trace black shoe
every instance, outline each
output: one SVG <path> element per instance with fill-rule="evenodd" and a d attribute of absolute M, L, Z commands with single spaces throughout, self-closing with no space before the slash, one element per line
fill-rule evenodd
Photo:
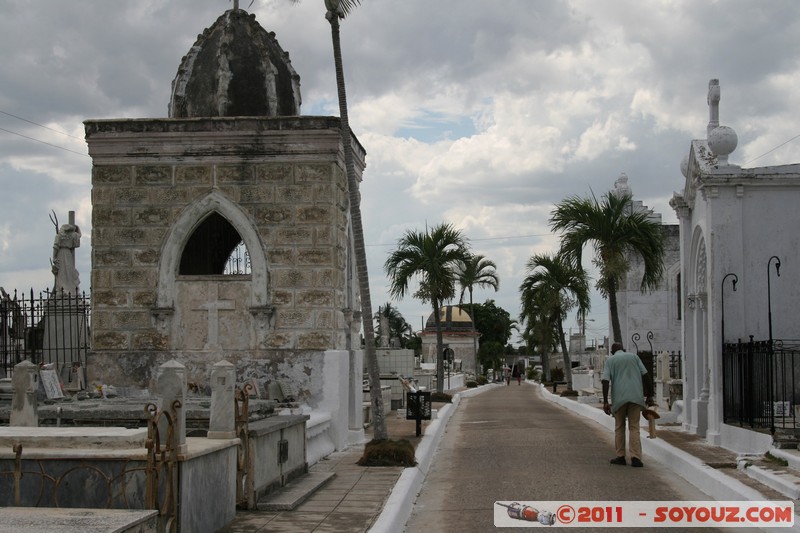
<path fill-rule="evenodd" d="M 617 465 L 626 465 L 626 460 L 624 456 L 620 456 L 610 460 L 610 464 Z"/>
<path fill-rule="evenodd" d="M 633 457 L 631 460 L 631 466 L 634 467 L 643 467 L 643 463 L 642 462 L 639 458 Z"/>

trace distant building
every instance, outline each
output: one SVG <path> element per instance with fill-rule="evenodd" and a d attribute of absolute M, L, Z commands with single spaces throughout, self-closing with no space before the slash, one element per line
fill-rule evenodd
<path fill-rule="evenodd" d="M 664 275 L 660 284 L 655 290 L 642 292 L 640 287 L 645 265 L 637 254 L 630 254 L 627 258 L 629 269 L 617 293 L 618 310 L 623 344 L 628 351 L 635 351 L 638 346 L 638 351 L 679 351 L 681 347 L 681 334 L 680 249 L 679 226 L 675 224 L 661 226 L 664 237 Z M 638 200 L 634 200 L 633 209 L 637 212 L 646 212 L 651 221 L 661 224 L 661 214 L 654 212 Z M 631 193 L 627 177 L 624 173 L 616 180 L 614 190 L 616 194 Z M 609 337 L 613 337 L 613 332 L 609 331 Z"/>
<path fill-rule="evenodd" d="M 457 306 L 443 306 L 440 311 L 444 347 L 453 350 L 453 358 L 456 362 L 456 368 L 459 361 L 463 372 L 475 373 L 477 368 L 474 339 L 479 333 L 473 333 L 473 321 L 466 311 Z M 421 363 L 435 363 L 437 359 L 436 354 L 436 327 L 433 313 L 431 313 L 421 334 L 422 344 Z"/>

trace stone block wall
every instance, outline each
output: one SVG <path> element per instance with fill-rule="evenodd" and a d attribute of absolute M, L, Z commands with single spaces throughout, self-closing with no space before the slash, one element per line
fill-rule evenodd
<path fill-rule="evenodd" d="M 203 361 L 216 362 L 223 356 L 246 360 L 265 359 L 276 350 L 321 352 L 348 348 L 350 327 L 344 311 L 357 306 L 350 241 L 347 190 L 338 119 L 326 117 L 241 118 L 155 119 L 86 121 L 86 137 L 93 162 L 92 307 L 92 352 L 88 366 L 90 380 L 147 385 L 149 370 L 144 368 L 182 354 L 200 377 L 208 371 Z M 228 220 L 245 240 L 254 270 L 248 275 L 178 275 L 182 250 L 199 223 L 214 210 Z M 357 173 L 364 169 L 363 151 L 355 140 Z"/>

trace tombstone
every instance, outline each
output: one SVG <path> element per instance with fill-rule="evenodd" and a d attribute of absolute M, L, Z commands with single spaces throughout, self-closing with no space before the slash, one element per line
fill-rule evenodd
<path fill-rule="evenodd" d="M 39 388 L 44 392 L 45 397 L 49 400 L 60 399 L 65 398 L 62 389 L 62 385 L 56 371 L 52 366 L 54 365 L 47 365 L 51 368 L 40 368 L 39 372 L 40 386 Z"/>
<path fill-rule="evenodd" d="M 37 395 L 39 384 L 39 373 L 37 365 L 26 360 L 14 366 L 14 372 L 12 380 L 12 405 L 10 415 L 10 426 L 34 427 L 38 427 Z"/>
<path fill-rule="evenodd" d="M 186 453 L 186 398 L 187 390 L 186 367 L 175 360 L 171 360 L 159 367 L 159 375 L 157 379 L 157 394 L 161 400 L 161 409 L 172 414 L 175 405 L 175 417 L 173 421 L 173 429 L 176 440 L 177 453 Z M 163 416 L 158 429 L 163 440 L 167 434 L 167 423 Z M 167 444 L 162 441 L 162 445 Z"/>
<path fill-rule="evenodd" d="M 80 361 L 73 361 L 70 366 L 63 365 L 61 368 L 60 377 L 66 391 L 71 392 L 78 392 L 86 389 L 85 377 L 83 369 Z"/>
<path fill-rule="evenodd" d="M 231 439 L 236 437 L 235 424 L 235 366 L 227 361 L 220 361 L 214 365 L 211 376 L 211 387 L 212 393 L 210 410 L 209 429 L 207 439 Z"/>

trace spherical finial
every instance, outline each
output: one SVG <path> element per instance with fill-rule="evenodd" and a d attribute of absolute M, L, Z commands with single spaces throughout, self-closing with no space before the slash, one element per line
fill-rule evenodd
<path fill-rule="evenodd" d="M 727 126 L 718 126 L 709 133 L 708 138 L 708 146 L 712 153 L 717 156 L 720 164 L 724 165 L 728 165 L 728 155 L 734 151 L 738 144 L 738 137 L 735 131 L 731 128 Z"/>
<path fill-rule="evenodd" d="M 685 156 L 684 156 L 680 163 L 680 170 L 684 178 L 688 177 L 689 156 L 687 155 Z"/>

